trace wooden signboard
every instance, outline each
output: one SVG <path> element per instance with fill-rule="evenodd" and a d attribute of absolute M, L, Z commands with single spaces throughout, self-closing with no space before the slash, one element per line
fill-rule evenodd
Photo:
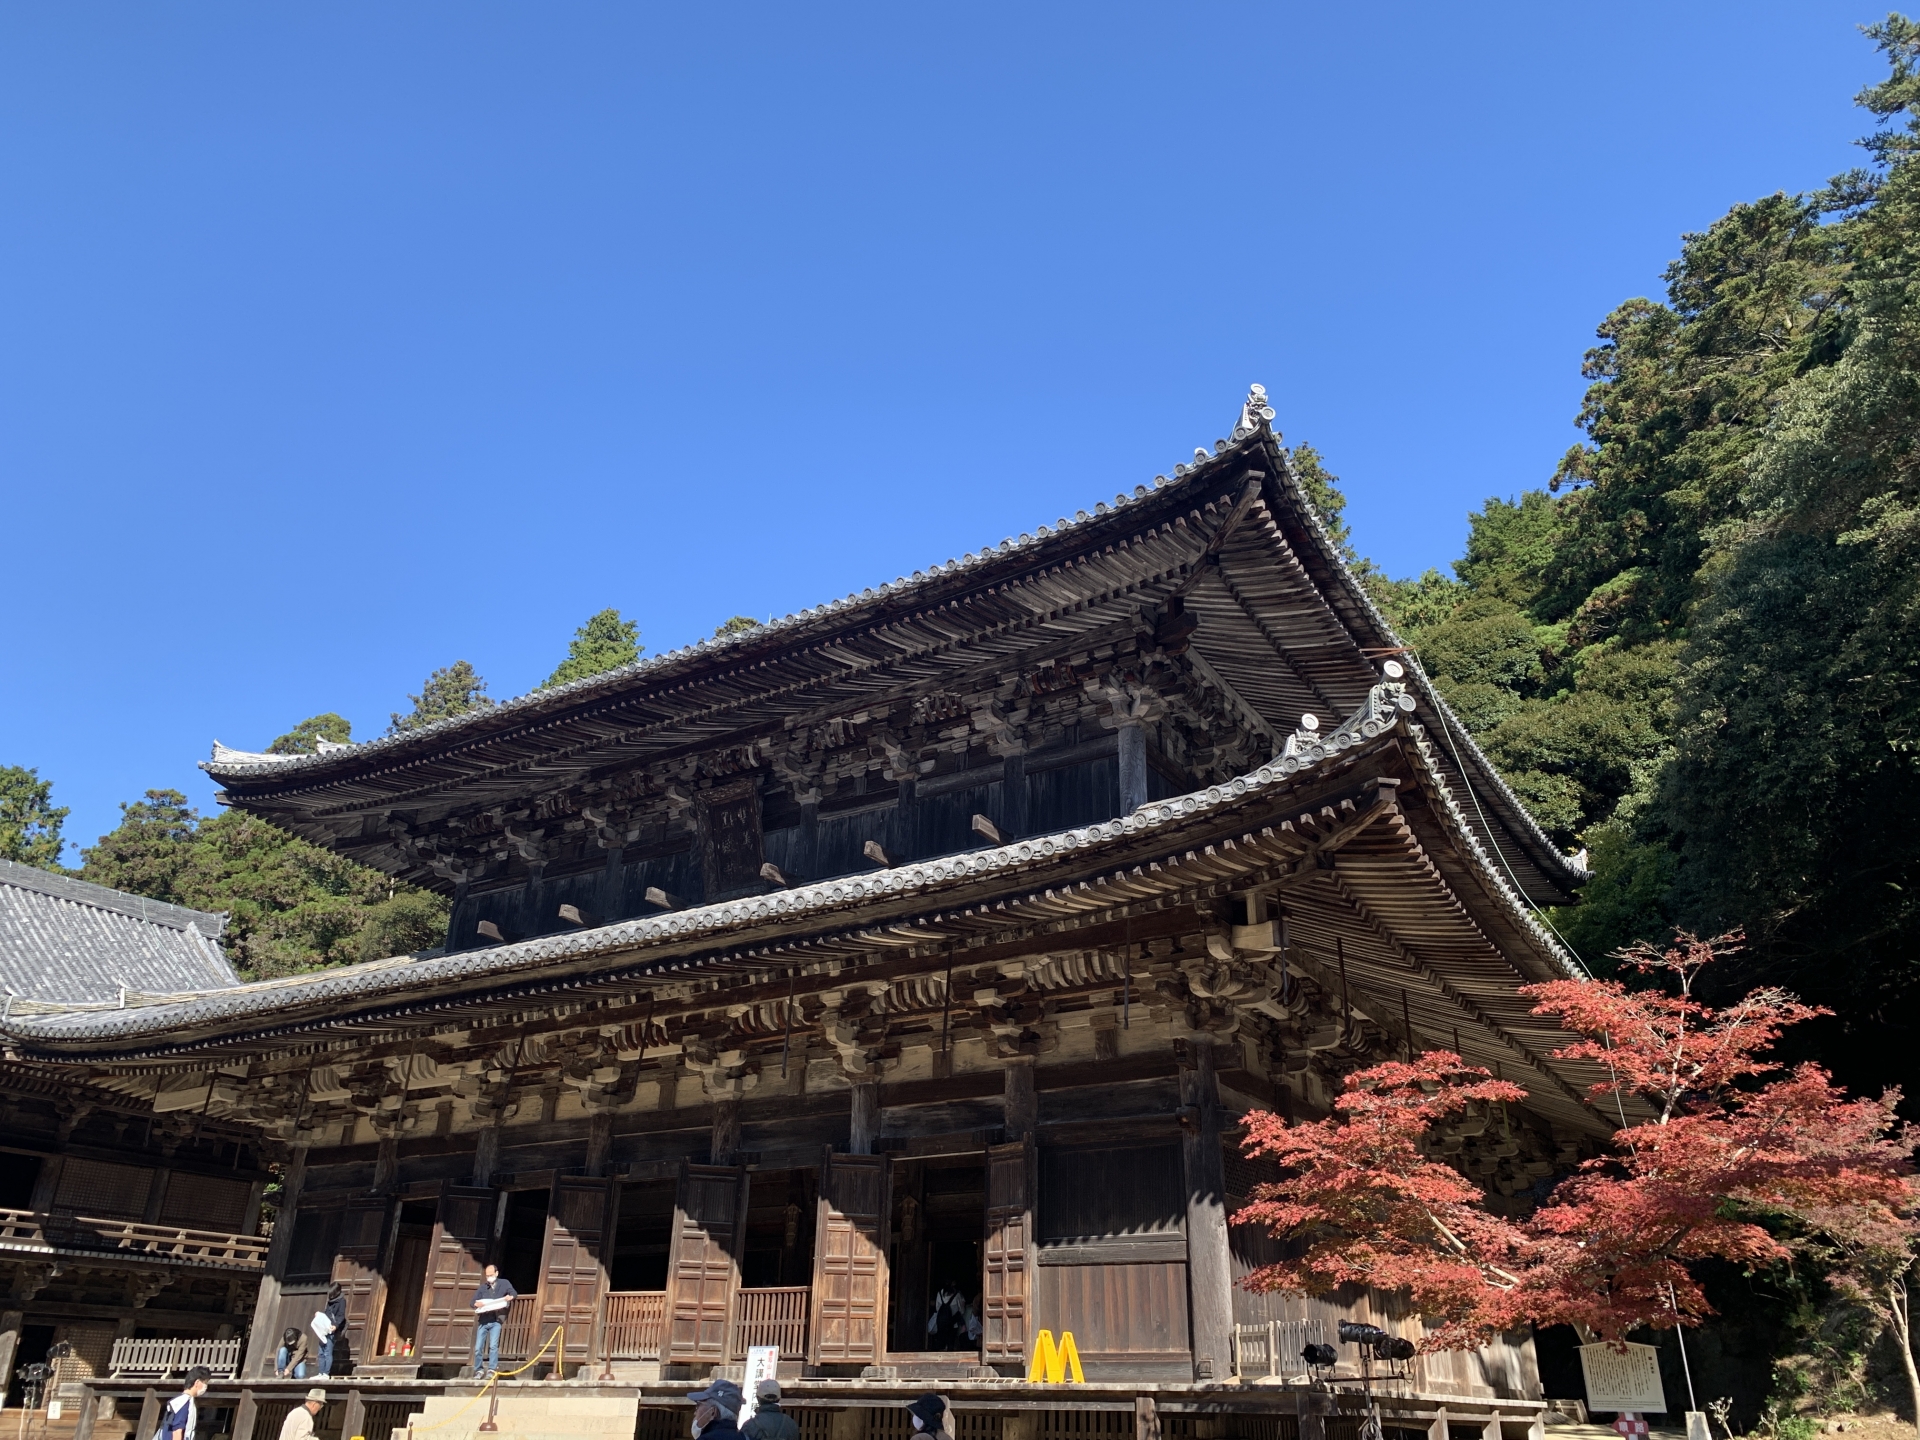
<path fill-rule="evenodd" d="M 1603 1343 L 1578 1347 L 1589 1410 L 1636 1413 L 1665 1413 L 1667 1408 L 1656 1347 L 1631 1343 L 1618 1347 Z"/>
<path fill-rule="evenodd" d="M 593 1334 L 606 1281 L 605 1257 L 611 1182 L 604 1179 L 565 1177 L 555 1180 L 548 1216 L 541 1272 L 541 1319 L 532 1345 L 537 1349 L 557 1328 L 565 1332 L 549 1356 L 559 1354 L 563 1364 L 591 1362 Z"/>
<path fill-rule="evenodd" d="M 1031 1328 L 1034 1263 L 1034 1154 L 1030 1138 L 986 1149 L 986 1214 L 981 1315 L 983 1363 L 1025 1364 Z"/>
<path fill-rule="evenodd" d="M 432 1239 L 427 1258 L 415 1355 L 425 1362 L 464 1363 L 471 1359 L 476 1320 L 471 1297 L 482 1282 L 491 1242 L 497 1198 L 495 1190 L 444 1184 L 437 1201 Z"/>
<path fill-rule="evenodd" d="M 666 1305 L 667 1329 L 662 1359 L 668 1363 L 725 1364 L 732 1301 L 739 1284 L 739 1259 L 746 1215 L 746 1171 L 744 1167 L 688 1164 L 682 1170 L 670 1248 Z"/>
<path fill-rule="evenodd" d="M 827 1150 L 822 1168 L 812 1292 L 811 1362 L 818 1364 L 875 1364 L 883 1358 L 886 1320 L 889 1162 L 885 1156 L 835 1154 Z"/>

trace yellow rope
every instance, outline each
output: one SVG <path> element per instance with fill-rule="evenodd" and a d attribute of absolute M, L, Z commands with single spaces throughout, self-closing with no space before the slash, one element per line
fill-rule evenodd
<path fill-rule="evenodd" d="M 564 1326 L 557 1326 L 545 1343 L 521 1366 L 513 1370 L 492 1372 L 481 1388 L 466 1404 L 440 1422 L 430 1425 L 407 1427 L 410 1432 L 423 1432 L 442 1428 L 463 1414 L 488 1393 L 499 1378 L 516 1376 L 533 1366 L 564 1332 Z"/>

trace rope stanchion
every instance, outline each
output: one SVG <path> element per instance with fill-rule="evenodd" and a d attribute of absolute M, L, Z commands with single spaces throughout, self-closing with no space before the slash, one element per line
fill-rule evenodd
<path fill-rule="evenodd" d="M 481 1398 L 492 1395 L 493 1403 L 490 1407 L 488 1420 L 479 1427 L 483 1431 L 495 1429 L 493 1421 L 497 1406 L 497 1395 L 493 1394 L 495 1383 L 502 1378 L 512 1378 L 533 1367 L 564 1332 L 564 1326 L 556 1326 L 546 1342 L 521 1366 L 513 1370 L 492 1372 L 481 1388 L 466 1404 L 441 1421 L 428 1425 L 406 1427 L 409 1435 L 442 1429 L 477 1404 Z"/>

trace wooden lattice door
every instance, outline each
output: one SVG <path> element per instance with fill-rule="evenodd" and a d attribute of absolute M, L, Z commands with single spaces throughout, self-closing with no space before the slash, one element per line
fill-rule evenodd
<path fill-rule="evenodd" d="M 1033 1149 L 1030 1139 L 989 1147 L 986 1156 L 986 1199 L 981 1318 L 983 1363 L 1025 1364 L 1030 1336 L 1033 1299 L 1035 1170 Z"/>
<path fill-rule="evenodd" d="M 559 1329 L 564 1332 L 556 1348 L 563 1363 L 589 1363 L 592 1359 L 592 1340 L 606 1281 L 605 1259 L 611 1182 L 603 1179 L 564 1177 L 555 1180 L 547 1222 L 541 1273 L 541 1320 L 533 1342 L 536 1349 Z"/>
<path fill-rule="evenodd" d="M 495 1190 L 444 1184 L 437 1205 L 422 1294 L 416 1356 L 425 1361 L 462 1364 L 471 1358 L 476 1320 L 472 1305 L 473 1292 L 480 1286 L 491 1243 L 497 1202 Z"/>
<path fill-rule="evenodd" d="M 335 1339 L 334 1368 L 344 1374 L 353 1364 L 371 1359 L 384 1300 L 384 1283 L 380 1269 L 392 1203 L 382 1196 L 353 1200 L 341 1208 L 341 1218 L 330 1275 L 331 1281 L 341 1287 L 347 1315 L 343 1334 Z"/>
<path fill-rule="evenodd" d="M 829 1150 L 824 1158 L 818 1209 L 812 1300 L 811 1358 L 815 1364 L 879 1363 L 884 1353 L 888 1275 L 886 1254 L 888 1235 L 888 1159 L 883 1156 L 834 1154 Z"/>
<path fill-rule="evenodd" d="M 739 1283 L 739 1261 L 745 1221 L 747 1172 L 744 1167 L 687 1164 L 682 1169 L 669 1256 L 666 1335 L 663 1358 L 668 1363 L 727 1364 L 727 1340 L 733 1302 Z"/>

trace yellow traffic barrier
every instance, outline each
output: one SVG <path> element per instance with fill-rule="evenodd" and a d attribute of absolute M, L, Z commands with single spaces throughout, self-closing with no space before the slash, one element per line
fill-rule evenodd
<path fill-rule="evenodd" d="M 1063 1383 L 1070 1375 L 1071 1383 L 1085 1384 L 1085 1379 L 1073 1334 L 1063 1331 L 1057 1348 L 1051 1331 L 1043 1329 L 1037 1334 L 1028 1378 L 1029 1382 Z"/>

